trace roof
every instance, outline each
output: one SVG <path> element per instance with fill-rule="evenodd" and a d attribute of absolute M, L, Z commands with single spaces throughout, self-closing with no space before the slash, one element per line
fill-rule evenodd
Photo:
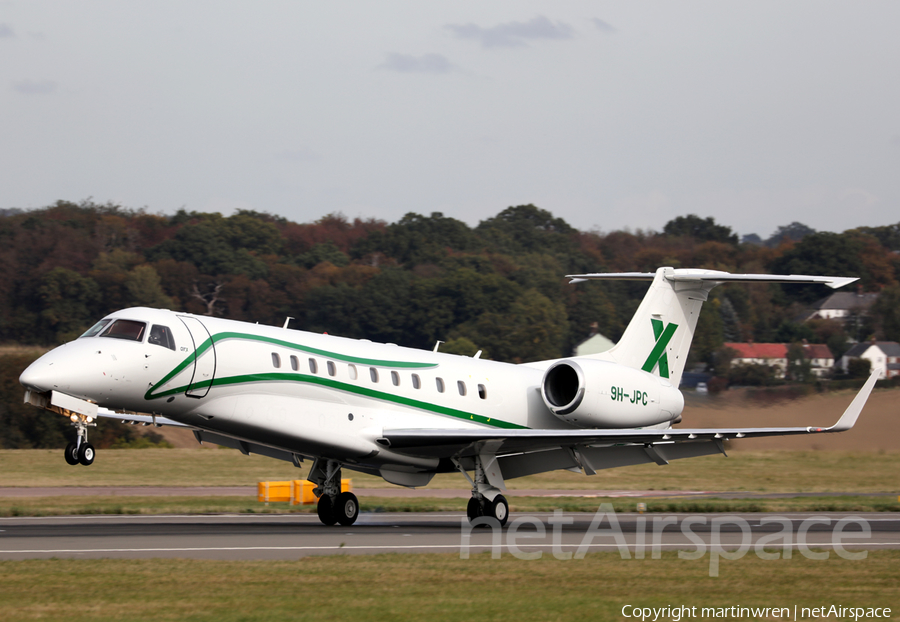
<path fill-rule="evenodd" d="M 808 359 L 833 359 L 834 356 L 826 344 L 803 344 L 804 357 Z"/>
<path fill-rule="evenodd" d="M 576 345 L 574 349 L 576 357 L 604 352 L 612 348 L 616 344 L 601 334 L 598 333 L 591 336 L 582 342 Z"/>
<path fill-rule="evenodd" d="M 724 346 L 735 350 L 738 354 L 738 358 L 761 359 L 787 359 L 787 344 L 779 343 L 725 343 Z"/>
<path fill-rule="evenodd" d="M 842 309 L 867 308 L 873 304 L 878 298 L 878 293 L 835 292 L 829 296 L 820 300 L 813 304 L 812 308 L 817 310 L 826 309 Z"/>
<path fill-rule="evenodd" d="M 862 356 L 870 347 L 877 346 L 886 356 L 893 357 L 900 357 L 900 346 L 897 342 L 885 341 L 870 341 L 866 342 L 861 342 L 856 344 L 843 355 L 849 358 L 858 357 Z"/>

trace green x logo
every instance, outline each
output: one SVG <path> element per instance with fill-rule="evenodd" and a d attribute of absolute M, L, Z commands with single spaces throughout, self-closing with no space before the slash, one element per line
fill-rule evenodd
<path fill-rule="evenodd" d="M 658 363 L 659 367 L 659 373 L 661 377 L 669 378 L 668 358 L 665 350 L 669 342 L 673 336 L 678 326 L 677 324 L 671 323 L 664 326 L 663 321 L 651 317 L 651 321 L 656 343 L 642 367 L 645 372 L 651 372 Z"/>

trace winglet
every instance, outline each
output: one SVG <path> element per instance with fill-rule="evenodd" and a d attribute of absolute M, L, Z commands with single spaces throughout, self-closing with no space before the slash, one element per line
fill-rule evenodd
<path fill-rule="evenodd" d="M 878 369 L 875 369 L 860 391 L 852 401 L 836 424 L 822 431 L 827 432 L 842 432 L 851 429 L 855 424 L 860 413 L 871 393 L 880 373 Z"/>

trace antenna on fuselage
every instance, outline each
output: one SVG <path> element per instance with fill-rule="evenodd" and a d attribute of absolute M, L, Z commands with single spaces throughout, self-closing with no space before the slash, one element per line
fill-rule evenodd
<path fill-rule="evenodd" d="M 288 316 L 286 319 L 282 328 L 285 329 L 287 329 L 291 320 L 295 318 Z"/>
<path fill-rule="evenodd" d="M 473 359 L 479 359 L 483 351 L 484 350 L 478 350 L 474 356 L 473 355 Z"/>
<path fill-rule="evenodd" d="M 433 352 L 438 352 L 440 344 L 445 342 L 438 340 L 435 345 L 433 349 Z"/>

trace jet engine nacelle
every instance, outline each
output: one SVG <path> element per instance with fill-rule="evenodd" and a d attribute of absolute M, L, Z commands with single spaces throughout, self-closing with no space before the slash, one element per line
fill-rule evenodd
<path fill-rule="evenodd" d="M 541 390 L 544 402 L 555 415 L 568 423 L 585 428 L 628 428 L 649 426 L 677 420 L 683 410 L 684 400 L 681 392 L 664 379 L 640 370 L 626 367 L 610 362 L 591 359 L 565 359 L 556 362 L 547 369 L 543 378 Z"/>

